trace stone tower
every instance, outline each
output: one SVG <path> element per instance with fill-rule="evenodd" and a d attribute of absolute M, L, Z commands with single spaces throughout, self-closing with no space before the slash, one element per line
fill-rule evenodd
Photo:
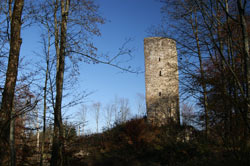
<path fill-rule="evenodd" d="M 179 124 L 179 95 L 178 66 L 176 46 L 176 42 L 172 39 L 160 37 L 151 37 L 144 39 L 144 44 L 145 66 L 145 74 L 146 94 L 147 116 L 148 121 L 156 125 L 163 125 L 172 122 Z"/>

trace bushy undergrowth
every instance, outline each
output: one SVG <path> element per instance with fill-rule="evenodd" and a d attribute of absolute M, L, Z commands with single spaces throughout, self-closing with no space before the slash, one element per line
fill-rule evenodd
<path fill-rule="evenodd" d="M 82 137 L 74 141 L 71 146 L 68 156 L 70 165 L 103 166 L 181 166 L 201 166 L 242 165 L 248 165 L 250 160 L 249 151 L 241 152 L 241 150 L 235 151 L 231 151 L 215 141 L 205 141 L 201 133 L 190 127 L 184 126 L 179 126 L 172 124 L 162 127 L 156 127 L 149 124 L 143 119 L 134 119 L 125 123 L 116 125 L 111 129 L 107 130 L 101 134 L 97 134 L 89 136 Z"/>

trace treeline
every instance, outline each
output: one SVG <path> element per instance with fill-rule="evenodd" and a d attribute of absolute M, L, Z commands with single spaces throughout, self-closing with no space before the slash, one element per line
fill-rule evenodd
<path fill-rule="evenodd" d="M 79 135 L 84 135 L 89 134 L 91 133 L 90 129 L 86 130 L 86 126 L 94 124 L 90 122 L 92 121 L 95 125 L 94 126 L 96 130 L 91 132 L 97 133 L 102 132 L 103 129 L 109 129 L 113 127 L 115 123 L 123 123 L 135 116 L 139 117 L 143 117 L 146 116 L 146 107 L 145 98 L 143 94 L 137 93 L 135 100 L 135 106 L 132 110 L 131 108 L 131 104 L 129 99 L 121 97 L 117 97 L 117 95 L 113 100 L 109 102 L 104 105 L 103 103 L 99 102 L 92 102 L 92 104 L 88 105 L 83 103 L 77 113 L 74 115 L 78 118 L 74 118 L 75 124 L 79 129 L 78 132 Z"/>

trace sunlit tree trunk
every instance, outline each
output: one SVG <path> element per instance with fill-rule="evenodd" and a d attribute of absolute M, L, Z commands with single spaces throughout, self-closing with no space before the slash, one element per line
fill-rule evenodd
<path fill-rule="evenodd" d="M 62 166 L 63 164 L 63 158 L 64 140 L 63 127 L 61 109 L 62 104 L 63 84 L 64 75 L 65 61 L 66 38 L 67 28 L 67 22 L 69 9 L 70 1 L 68 0 L 61 0 L 61 28 L 60 45 L 60 49 L 58 57 L 58 63 L 56 77 L 56 100 L 54 114 L 54 132 L 52 150 L 51 166 Z"/>
<path fill-rule="evenodd" d="M 10 122 L 11 116 L 13 109 L 13 105 L 14 95 L 17 77 L 18 71 L 18 65 L 19 59 L 20 49 L 22 42 L 22 40 L 20 36 L 21 34 L 21 30 L 22 20 L 21 20 L 24 3 L 24 0 L 15 0 L 14 5 L 13 12 L 11 18 L 11 26 L 10 43 L 10 47 L 8 65 L 4 89 L 2 96 L 1 115 L 0 123 L 1 127 L 0 136 L 1 136 L 0 141 L 6 142 L 4 141 L 6 141 L 5 137 L 10 139 Z M 11 165 L 13 166 L 16 164 L 15 160 L 16 160 L 14 155 L 12 156 L 13 155 L 10 156 L 15 158 L 11 158 Z M 3 155 L 1 155 L 0 160 L 0 166 L 2 161 Z"/>

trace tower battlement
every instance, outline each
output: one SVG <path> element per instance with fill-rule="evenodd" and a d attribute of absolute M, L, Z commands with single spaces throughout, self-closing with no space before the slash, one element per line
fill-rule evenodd
<path fill-rule="evenodd" d="M 159 125 L 163 125 L 168 123 L 171 121 L 179 124 L 179 91 L 178 68 L 178 64 L 176 46 L 176 42 L 172 39 L 160 37 L 151 37 L 144 39 L 144 45 L 145 67 L 145 74 L 146 94 L 147 116 L 148 121 L 154 124 Z"/>

